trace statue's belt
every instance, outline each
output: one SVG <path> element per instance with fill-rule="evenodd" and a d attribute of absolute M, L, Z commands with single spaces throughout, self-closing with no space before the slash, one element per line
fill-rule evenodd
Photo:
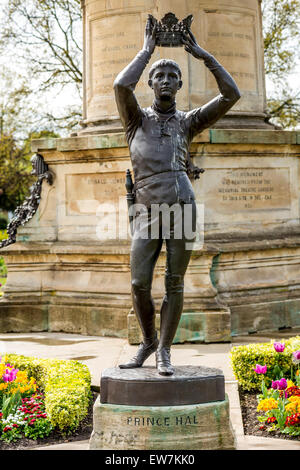
<path fill-rule="evenodd" d="M 138 190 L 149 184 L 168 179 L 175 178 L 176 178 L 177 175 L 182 174 L 186 174 L 186 170 L 168 170 L 163 172 L 152 175 L 144 178 L 138 181 L 135 180 L 135 185 L 134 183 L 135 190 Z"/>

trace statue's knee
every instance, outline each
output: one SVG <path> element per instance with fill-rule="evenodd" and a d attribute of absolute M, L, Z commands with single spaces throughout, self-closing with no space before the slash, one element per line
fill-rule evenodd
<path fill-rule="evenodd" d="M 173 275 L 169 274 L 167 275 L 166 276 L 166 289 L 167 293 L 183 293 L 184 289 L 184 276 L 180 275 Z"/>
<path fill-rule="evenodd" d="M 151 284 L 145 279 L 138 279 L 134 278 L 136 279 L 132 279 L 131 283 L 132 291 L 135 295 L 143 294 L 144 295 L 150 294 L 151 290 Z"/>

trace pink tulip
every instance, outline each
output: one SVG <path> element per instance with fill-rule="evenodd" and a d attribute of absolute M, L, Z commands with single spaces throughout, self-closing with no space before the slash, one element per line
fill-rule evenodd
<path fill-rule="evenodd" d="M 283 378 L 281 379 L 276 381 L 272 381 L 272 383 L 271 387 L 276 390 L 285 390 L 287 387 L 287 382 L 285 378 Z"/>
<path fill-rule="evenodd" d="M 2 377 L 2 380 L 5 382 L 11 382 L 15 380 L 17 375 L 18 369 L 13 369 L 15 368 L 10 369 L 8 367 Z"/>
<path fill-rule="evenodd" d="M 257 363 L 255 368 L 252 369 L 258 374 L 265 374 L 267 371 L 267 367 L 266 365 L 262 366 L 258 364 Z"/>
<path fill-rule="evenodd" d="M 292 353 L 293 355 L 293 362 L 297 363 L 300 362 L 300 350 L 296 351 Z"/>
<path fill-rule="evenodd" d="M 285 348 L 285 344 L 283 343 L 278 342 L 274 342 L 273 346 L 274 346 L 275 351 L 281 353 L 279 352 L 283 352 Z"/>
<path fill-rule="evenodd" d="M 275 390 L 277 390 L 278 386 L 278 381 L 272 381 L 271 388 Z"/>

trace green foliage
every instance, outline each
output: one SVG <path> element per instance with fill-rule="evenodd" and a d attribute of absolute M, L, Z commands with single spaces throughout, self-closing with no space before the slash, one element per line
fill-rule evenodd
<path fill-rule="evenodd" d="M 17 392 L 10 396 L 7 396 L 3 394 L 1 412 L 2 410 L 3 418 L 5 419 L 7 418 L 9 414 L 13 413 L 21 404 L 22 402 L 22 398 L 21 394 L 18 390 Z"/>
<path fill-rule="evenodd" d="M 284 128 L 289 128 L 291 129 L 296 128 L 300 121 L 300 92 L 292 94 L 290 89 L 285 90 L 281 90 L 279 94 L 278 91 L 273 97 L 268 99 L 268 112 L 274 122 L 280 125 Z"/>
<path fill-rule="evenodd" d="M 8 223 L 6 218 L 5 217 L 1 217 L 0 215 L 0 232 L 6 230 L 7 226 L 7 222 Z"/>
<path fill-rule="evenodd" d="M 0 256 L 0 278 L 5 278 L 7 275 L 7 268 L 4 260 L 3 257 Z M 0 229 L 0 242 L 5 239 L 7 239 L 7 235 L 8 237 L 6 230 L 2 231 Z"/>
<path fill-rule="evenodd" d="M 299 64 L 300 54 L 299 55 L 300 28 L 300 0 L 262 0 L 264 47 L 265 69 L 267 78 L 271 80 L 274 85 L 274 89 L 268 97 L 267 106 L 267 112 L 271 117 L 273 122 L 285 128 L 294 128 L 299 124 L 300 114 L 300 92 L 299 87 L 292 90 L 288 83 L 288 79 Z"/>
<path fill-rule="evenodd" d="M 42 439 L 46 437 L 50 434 L 53 429 L 53 427 L 51 423 L 48 419 L 40 419 L 35 422 L 35 426 L 26 425 L 24 428 L 24 434 L 28 439 L 32 439 L 37 440 L 38 438 Z"/>
<path fill-rule="evenodd" d="M 56 138 L 60 135 L 48 130 L 43 130 L 38 132 L 31 132 L 22 142 L 18 142 L 12 137 L 8 137 L 3 135 L 0 141 L 0 209 L 14 211 L 18 206 L 22 204 L 25 198 L 29 195 L 31 186 L 37 177 L 31 175 L 32 167 L 30 160 L 32 155 L 31 148 L 31 143 L 33 139 L 45 138 L 47 137 Z"/>
<path fill-rule="evenodd" d="M 30 186 L 34 180 L 34 178 L 31 174 L 32 168 L 29 159 L 29 155 L 24 154 L 24 149 L 18 145 L 13 137 L 2 135 L 0 142 L 0 209 L 14 211 L 16 207 L 22 203 L 24 199 L 29 193 Z"/>
<path fill-rule="evenodd" d="M 300 350 L 300 337 L 298 336 L 285 341 L 285 349 L 282 353 L 278 353 L 274 350 L 273 341 L 266 343 L 256 343 L 233 347 L 230 354 L 231 358 L 231 365 L 235 376 L 241 388 L 248 391 L 260 390 L 262 385 L 262 381 L 266 380 L 266 386 L 270 386 L 272 380 L 280 379 L 281 377 L 290 378 L 296 369 L 292 361 L 292 351 Z M 258 374 L 253 370 L 256 366 L 256 364 L 267 365 L 267 373 L 264 375 Z"/>
<path fill-rule="evenodd" d="M 57 427 L 62 431 L 68 433 L 76 429 L 82 420 L 87 415 L 91 393 L 91 380 L 90 373 L 87 367 L 77 361 L 68 361 L 53 359 L 41 359 L 16 355 L 12 354 L 5 355 L 5 360 L 13 364 L 16 368 L 27 371 L 29 377 L 33 377 L 36 381 L 38 388 L 44 391 L 46 411 L 52 426 Z"/>
<path fill-rule="evenodd" d="M 6 230 L 0 230 L 0 242 L 8 237 L 7 232 Z"/>
<path fill-rule="evenodd" d="M 5 441 L 7 443 L 13 442 L 23 437 L 20 431 L 20 428 L 16 428 L 12 427 L 14 428 L 10 428 L 10 431 L 1 435 L 1 441 Z"/>
<path fill-rule="evenodd" d="M 267 75 L 272 75 L 281 80 L 283 74 L 290 72 L 295 67 L 297 60 L 297 52 L 294 48 L 299 38 L 300 8 L 300 4 L 299 0 L 263 0 L 263 4 L 262 8 L 263 16 L 264 45 L 265 63 L 265 71 Z"/>

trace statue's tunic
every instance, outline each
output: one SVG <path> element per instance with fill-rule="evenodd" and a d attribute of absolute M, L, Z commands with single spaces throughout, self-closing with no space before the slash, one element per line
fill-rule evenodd
<path fill-rule="evenodd" d="M 187 112 L 176 111 L 175 105 L 168 113 L 161 112 L 155 103 L 149 108 L 141 109 L 134 94 L 134 90 L 151 56 L 147 51 L 143 49 L 135 58 L 116 78 L 114 86 L 118 109 L 125 130 L 130 152 L 135 182 L 136 203 L 144 204 L 148 207 L 152 204 L 159 204 L 166 203 L 170 205 L 181 202 L 188 203 L 195 199 L 193 189 L 187 174 L 187 161 L 190 144 L 194 136 L 213 124 L 229 110 L 240 97 L 238 89 L 234 81 L 225 69 L 210 54 L 205 60 L 205 64 L 215 76 L 220 92 L 218 96 L 203 107 Z"/>

